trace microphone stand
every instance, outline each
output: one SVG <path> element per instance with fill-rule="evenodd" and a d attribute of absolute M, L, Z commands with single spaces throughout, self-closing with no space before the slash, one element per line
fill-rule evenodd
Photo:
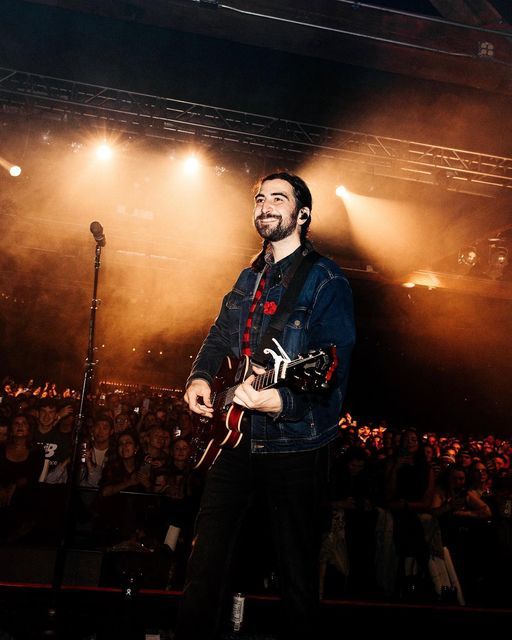
<path fill-rule="evenodd" d="M 101 301 L 97 297 L 98 282 L 101 263 L 101 249 L 105 244 L 105 237 L 101 225 L 94 221 L 90 226 L 96 242 L 94 269 L 93 295 L 90 310 L 88 343 L 87 354 L 78 415 L 73 433 L 71 461 L 68 474 L 64 507 L 65 511 L 65 520 L 64 531 L 57 549 L 55 560 L 52 583 L 52 587 L 54 607 L 48 610 L 48 615 L 51 620 L 55 617 L 55 608 L 57 596 L 62 585 L 67 551 L 71 542 L 74 529 L 76 500 L 80 478 L 82 458 L 80 444 L 83 438 L 86 414 L 86 404 L 94 374 L 96 363 L 94 356 L 95 349 L 94 342 L 96 312 Z"/>

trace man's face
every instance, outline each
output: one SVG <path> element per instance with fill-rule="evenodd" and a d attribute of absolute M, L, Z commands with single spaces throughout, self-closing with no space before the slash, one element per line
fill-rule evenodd
<path fill-rule="evenodd" d="M 39 410 L 39 421 L 43 427 L 47 427 L 53 425 L 56 419 L 56 407 L 44 406 Z"/>
<path fill-rule="evenodd" d="M 450 475 L 450 484 L 453 490 L 460 491 L 464 487 L 466 480 L 464 472 L 454 470 Z"/>
<path fill-rule="evenodd" d="M 495 467 L 497 471 L 506 467 L 504 459 L 498 456 L 497 455 L 494 459 Z"/>
<path fill-rule="evenodd" d="M 468 467 L 470 466 L 472 462 L 472 458 L 470 454 L 466 452 L 463 452 L 459 454 L 459 458 L 460 464 L 464 467 Z"/>
<path fill-rule="evenodd" d="M 149 438 L 149 444 L 153 447 L 159 449 L 163 448 L 165 443 L 166 435 L 163 429 L 155 428 L 150 431 Z"/>
<path fill-rule="evenodd" d="M 115 423 L 114 428 L 117 434 L 123 431 L 129 427 L 130 422 L 128 416 L 124 414 L 119 414 L 115 419 Z"/>
<path fill-rule="evenodd" d="M 93 437 L 95 444 L 104 444 L 109 441 L 112 431 L 109 422 L 105 420 L 99 420 L 94 424 L 92 432 L 93 432 Z"/>
<path fill-rule="evenodd" d="M 277 242 L 288 237 L 296 231 L 298 212 L 292 186 L 287 181 L 280 179 L 264 181 L 255 197 L 254 218 L 254 224 L 260 236 L 272 242 Z"/>

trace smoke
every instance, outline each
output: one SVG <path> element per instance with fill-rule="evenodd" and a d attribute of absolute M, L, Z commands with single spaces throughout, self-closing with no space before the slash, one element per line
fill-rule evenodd
<path fill-rule="evenodd" d="M 28 344 L 30 353 L 45 352 L 45 343 L 52 342 L 64 362 L 73 354 L 75 364 L 86 351 L 94 271 L 95 243 L 88 227 L 93 219 L 102 223 L 107 242 L 101 253 L 96 334 L 100 367 L 105 375 L 122 377 L 128 372 L 151 379 L 157 366 L 156 377 L 180 377 L 190 362 L 178 364 L 179 375 L 174 376 L 172 359 L 187 357 L 216 316 L 223 294 L 231 287 L 238 272 L 258 249 L 259 241 L 252 225 L 251 180 L 245 175 L 217 174 L 207 160 L 196 175 L 184 175 L 180 157 L 136 149 L 102 163 L 89 153 L 40 148 L 17 181 L 2 176 L 3 194 L 0 213 L 5 234 L 2 255 L 2 289 L 8 298 L 2 306 L 14 325 L 7 342 Z"/>
<path fill-rule="evenodd" d="M 107 244 L 101 253 L 96 334 L 97 379 L 182 385 L 202 338 L 217 315 L 222 297 L 261 245 L 252 223 L 252 185 L 257 176 L 249 175 L 234 162 L 225 168 L 216 167 L 212 154 L 204 155 L 198 174 L 185 174 L 182 169 L 183 152 L 163 148 L 149 150 L 134 142 L 116 148 L 111 162 L 100 162 L 93 154 L 86 138 L 75 144 L 35 145 L 24 158 L 22 175 L 15 179 L 1 173 L 0 221 L 3 229 L 0 284 L 1 334 L 5 373 L 56 370 L 63 383 L 72 378 L 78 385 L 86 352 L 94 270 L 95 244 L 88 225 L 95 219 L 103 225 Z M 412 269 L 434 266 L 444 259 L 455 266 L 459 245 L 483 234 L 486 227 L 505 221 L 505 206 L 495 209 L 494 202 L 451 193 L 440 187 L 429 187 L 415 183 L 392 183 L 391 187 L 367 174 L 349 175 L 329 163 L 315 159 L 296 170 L 310 185 L 313 195 L 311 237 L 319 249 L 341 263 L 365 269 L 367 265 L 397 281 Z M 418 358 L 425 363 L 434 351 L 455 366 L 464 350 L 463 329 L 442 310 L 428 309 L 428 313 L 417 313 L 413 294 L 388 305 L 402 320 L 401 328 L 431 348 L 417 349 Z M 343 200 L 335 195 L 335 187 L 345 181 L 351 193 Z M 474 308 L 451 314 L 459 319 L 476 312 Z M 369 305 L 373 323 L 376 317 L 375 304 Z M 500 328 L 492 338 L 497 343 L 503 335 Z M 363 316 L 364 305 L 357 299 L 358 312 Z"/>

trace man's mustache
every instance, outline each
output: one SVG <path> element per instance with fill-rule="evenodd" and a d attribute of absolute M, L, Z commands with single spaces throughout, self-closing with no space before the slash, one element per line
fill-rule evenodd
<path fill-rule="evenodd" d="M 280 216 L 276 215 L 274 215 L 260 214 L 256 219 L 256 221 L 265 220 L 276 219 L 280 219 Z"/>

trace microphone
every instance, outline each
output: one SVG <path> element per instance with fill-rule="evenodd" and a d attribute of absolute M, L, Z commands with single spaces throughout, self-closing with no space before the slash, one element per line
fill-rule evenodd
<path fill-rule="evenodd" d="M 98 244 L 102 247 L 104 247 L 106 243 L 106 239 L 104 234 L 102 225 L 97 221 L 93 221 L 90 225 L 90 230 L 97 244 Z"/>

